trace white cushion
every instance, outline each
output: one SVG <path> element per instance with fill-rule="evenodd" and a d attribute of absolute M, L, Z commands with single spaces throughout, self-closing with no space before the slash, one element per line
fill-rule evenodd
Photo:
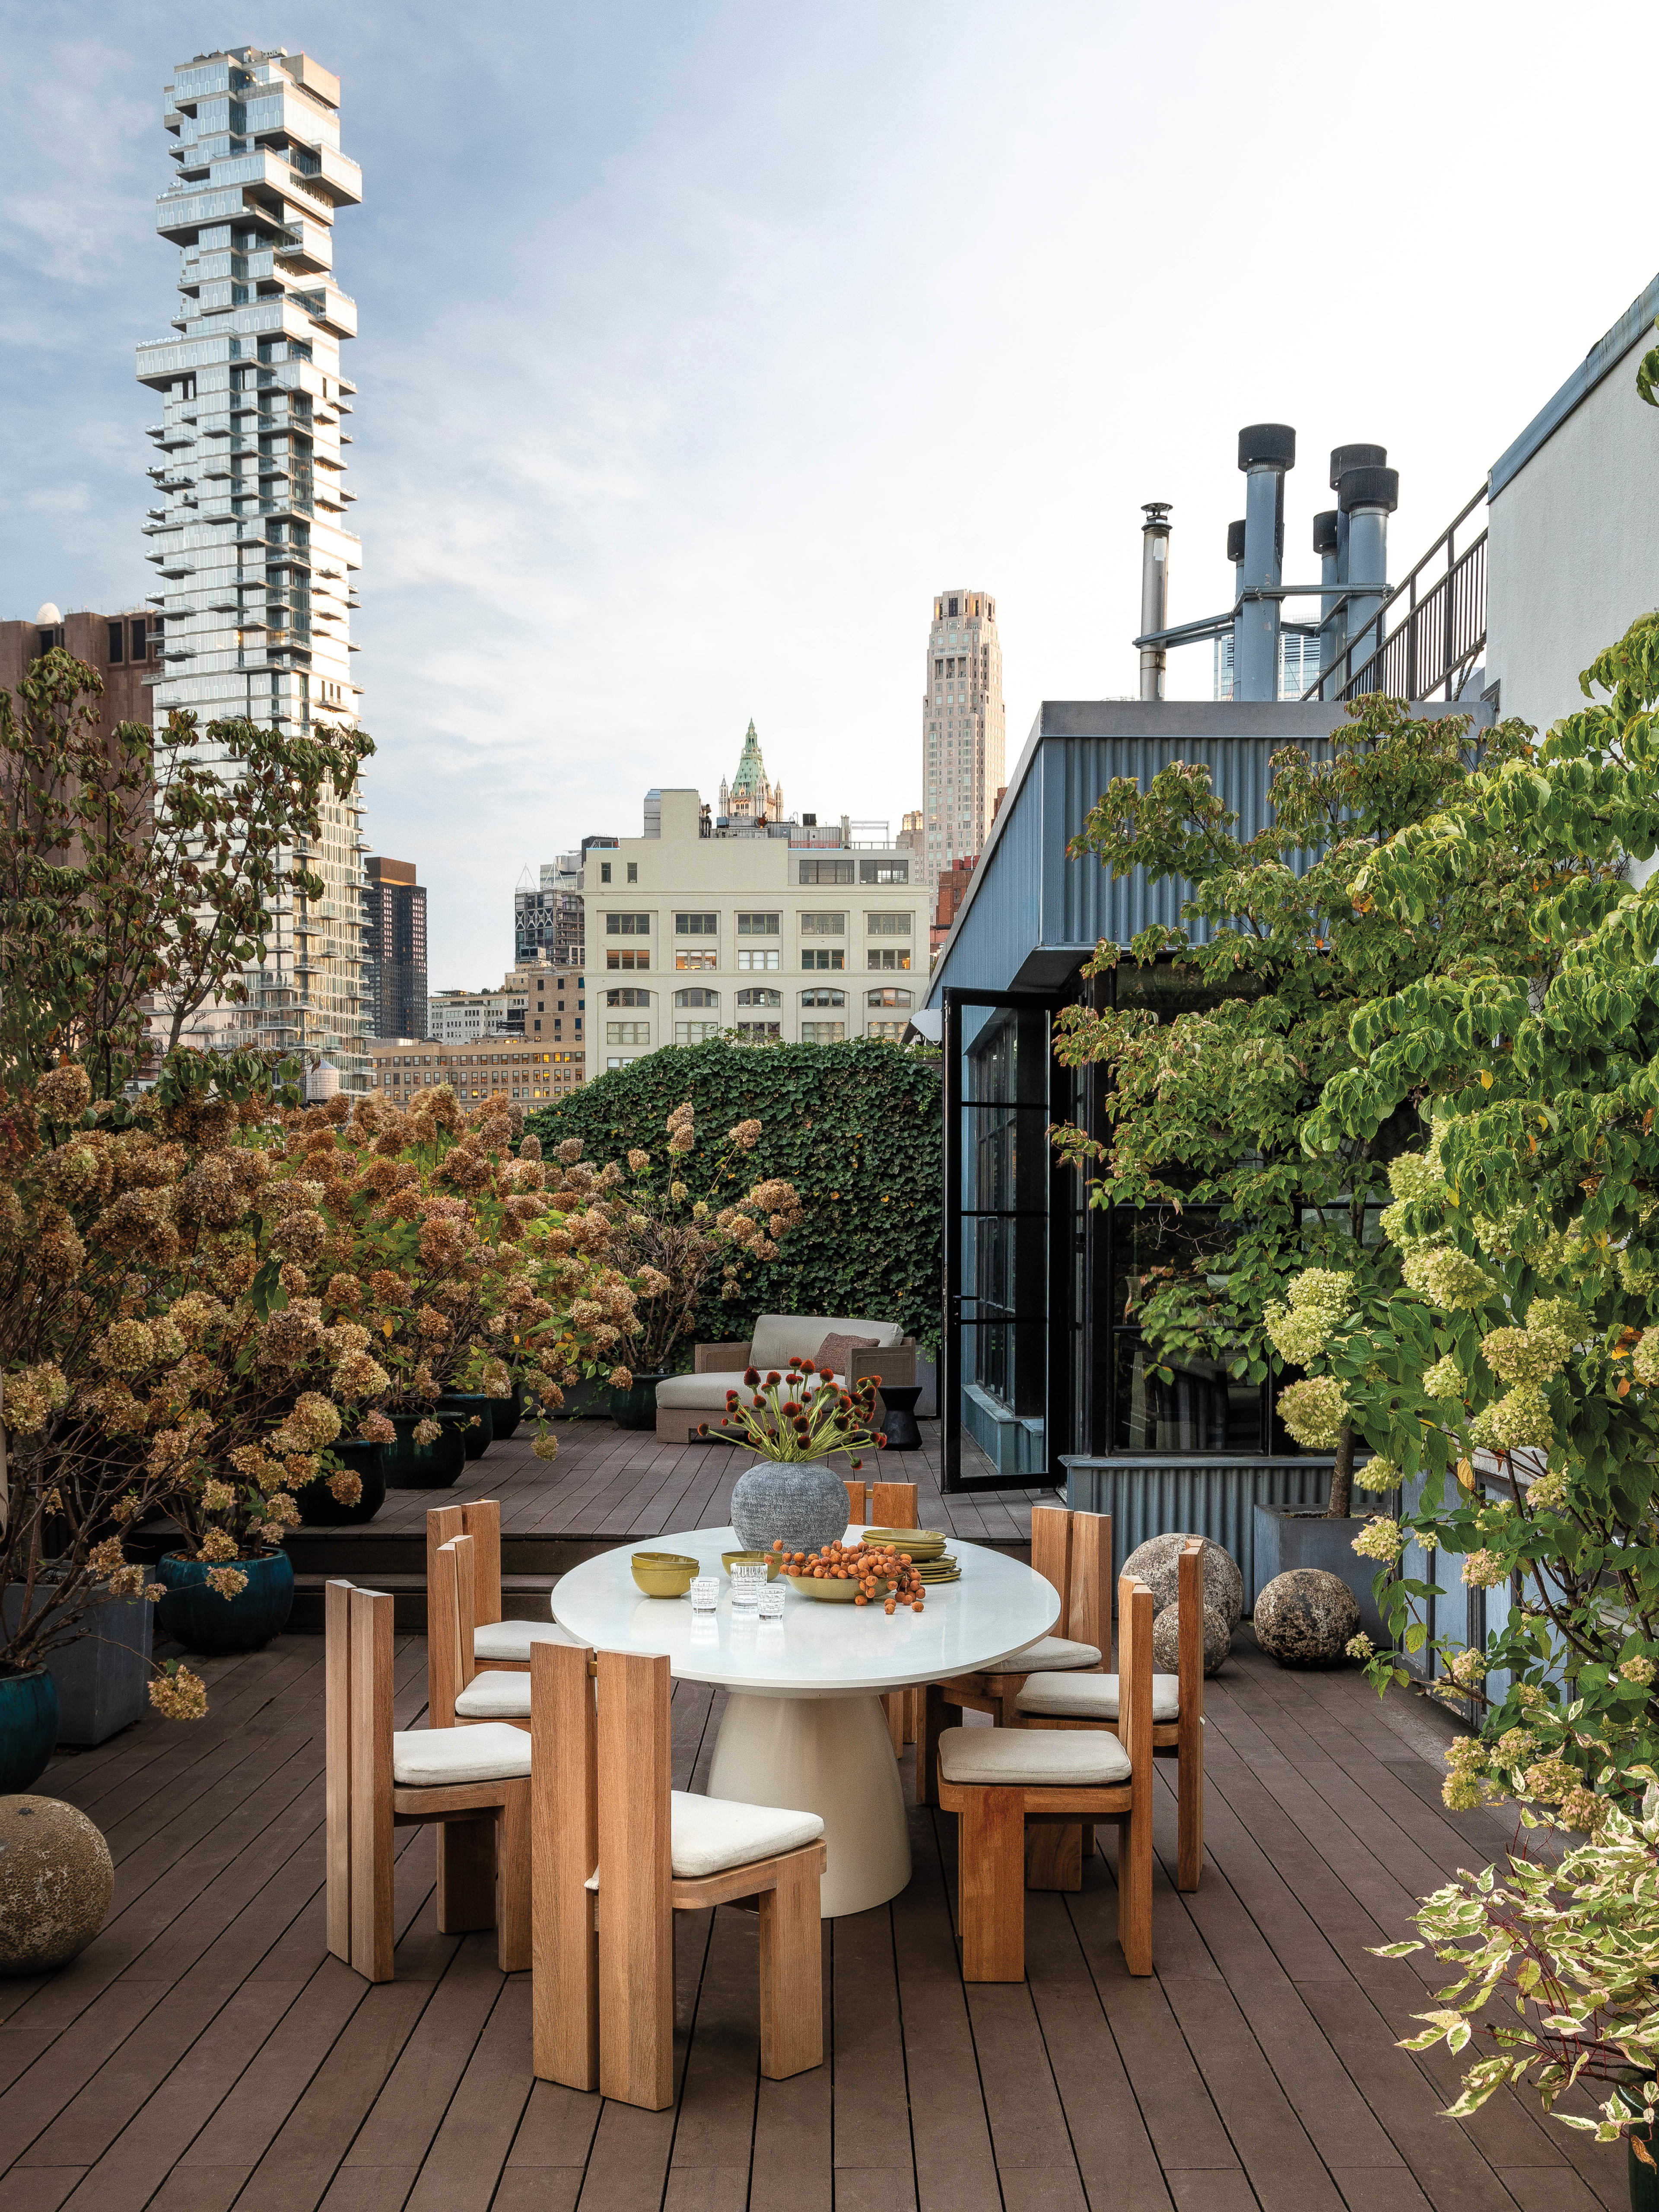
<path fill-rule="evenodd" d="M 472 1722 L 530 1718 L 532 1680 L 527 1670 L 493 1670 L 478 1674 L 454 1700 L 454 1712 L 459 1718 Z"/>
<path fill-rule="evenodd" d="M 672 1790 L 671 1794 L 671 1869 L 675 1878 L 696 1879 L 795 1850 L 822 1837 L 823 1825 L 821 1817 L 811 1814 L 709 1797 L 698 1794 Z M 599 1887 L 597 1871 L 587 1881 L 589 1890 Z"/>
<path fill-rule="evenodd" d="M 736 1391 L 745 1401 L 753 1394 L 744 1386 L 743 1370 L 667 1376 L 656 1386 L 656 1405 L 661 1409 L 725 1414 L 728 1391 Z M 805 1378 L 804 1389 L 809 1393 L 819 1386 L 817 1376 Z"/>
<path fill-rule="evenodd" d="M 675 1791 L 671 1793 L 671 1859 L 673 1875 L 684 1879 L 706 1875 L 797 1849 L 823 1836 L 823 1820 L 814 1814 Z"/>
<path fill-rule="evenodd" d="M 1103 1656 L 1099 1649 L 1085 1643 L 1053 1636 L 1039 1638 L 993 1671 L 1003 1673 L 1028 1672 L 1097 1667 Z"/>
<path fill-rule="evenodd" d="M 750 1347 L 750 1360 L 757 1368 L 784 1370 L 793 1356 L 816 1358 L 824 1337 L 830 1333 L 874 1338 L 878 1347 L 893 1347 L 903 1341 L 902 1322 L 844 1316 L 807 1316 L 763 1314 L 756 1320 Z"/>
<path fill-rule="evenodd" d="M 958 1726 L 941 1731 L 938 1744 L 939 1773 L 947 1782 L 1006 1786 L 1054 1787 L 1112 1785 L 1130 1780 L 1132 1773 L 1131 1759 L 1115 1736 L 1103 1731 L 1062 1731 Z"/>
<path fill-rule="evenodd" d="M 438 1786 L 528 1777 L 531 1770 L 531 1739 L 529 1734 L 503 1723 L 489 1723 L 477 1726 L 394 1733 L 392 1738 L 393 1783 L 404 1787 Z"/>
<path fill-rule="evenodd" d="M 474 1632 L 474 1661 L 514 1662 L 528 1666 L 531 1645 L 538 1641 L 574 1644 L 581 1642 L 556 1622 L 512 1619 L 478 1626 Z"/>
<path fill-rule="evenodd" d="M 1115 1721 L 1119 1716 L 1119 1677 L 1115 1674 L 1036 1673 L 1029 1677 L 1018 1696 L 1016 1709 L 1018 1713 L 1097 1721 Z M 1154 1674 L 1152 1679 L 1152 1713 L 1154 1723 L 1174 1723 L 1179 1714 L 1179 1678 L 1169 1674 Z"/>

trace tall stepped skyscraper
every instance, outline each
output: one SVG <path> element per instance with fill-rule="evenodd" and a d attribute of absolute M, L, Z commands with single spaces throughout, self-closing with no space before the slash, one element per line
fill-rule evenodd
<path fill-rule="evenodd" d="M 157 203 L 157 230 L 181 249 L 174 336 L 137 347 L 137 378 L 162 400 L 151 471 L 161 497 L 145 526 L 164 627 L 163 667 L 151 693 L 158 726 L 173 706 L 191 708 L 203 720 L 240 715 L 291 730 L 358 718 L 362 693 L 351 672 L 349 623 L 362 546 L 347 526 L 343 425 L 355 387 L 340 374 L 340 341 L 356 335 L 356 307 L 333 280 L 332 232 L 337 210 L 361 202 L 361 170 L 340 151 L 339 81 L 308 56 L 243 46 L 177 65 L 162 117 L 179 173 Z M 272 915 L 265 965 L 248 971 L 249 1006 L 216 1008 L 197 1024 L 191 1041 L 298 1048 L 338 1067 L 343 1089 L 367 1088 L 365 991 L 362 977 L 362 787 L 344 804 L 325 799 L 320 843 L 305 857 L 326 887 L 320 899 L 288 898 Z"/>
<path fill-rule="evenodd" d="M 1006 716 L 1002 684 L 1002 659 L 994 599 L 980 590 L 947 590 L 936 597 L 928 638 L 923 728 L 926 865 L 932 879 L 981 851 L 1000 790 L 1006 783 Z"/>

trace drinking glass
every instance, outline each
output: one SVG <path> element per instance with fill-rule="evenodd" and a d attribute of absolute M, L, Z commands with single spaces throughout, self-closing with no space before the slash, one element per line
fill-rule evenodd
<path fill-rule="evenodd" d="M 692 1610 L 696 1613 L 712 1613 L 717 1608 L 720 1589 L 719 1579 L 714 1576 L 700 1575 L 692 1581 L 690 1590 Z"/>
<path fill-rule="evenodd" d="M 781 1621 L 783 1615 L 787 1586 L 779 1579 L 767 1583 L 760 1592 L 758 1599 L 758 1614 L 762 1621 Z"/>
<path fill-rule="evenodd" d="M 767 1570 L 764 1562 L 736 1561 L 732 1566 L 730 1575 L 732 1609 L 734 1613 L 754 1613 L 767 1581 Z"/>

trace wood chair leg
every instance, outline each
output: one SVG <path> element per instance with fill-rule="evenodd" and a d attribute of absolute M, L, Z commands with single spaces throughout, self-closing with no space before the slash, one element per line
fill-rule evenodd
<path fill-rule="evenodd" d="M 815 1856 L 781 1869 L 777 1886 L 759 1897 L 760 2070 L 766 2078 L 781 2081 L 823 2063 L 822 1937 L 819 1869 Z"/>
<path fill-rule="evenodd" d="M 963 1981 L 967 1982 L 1019 1982 L 1024 1978 L 1024 1793 L 1020 1789 L 975 1786 L 965 1792 L 958 1832 L 958 1887 Z"/>
<path fill-rule="evenodd" d="M 1177 1888 L 1184 1892 L 1196 1891 L 1200 1887 L 1203 1861 L 1203 1771 L 1201 1756 L 1188 1756 L 1183 1752 L 1177 1760 L 1178 1831 Z"/>
<path fill-rule="evenodd" d="M 923 1692 L 918 1686 L 904 1693 L 905 1704 L 905 1727 L 904 1740 L 906 1743 L 914 1743 L 919 1740 L 922 1725 L 921 1716 Z"/>
<path fill-rule="evenodd" d="M 1083 1829 L 1079 1823 L 1033 1822 L 1026 1830 L 1024 1842 L 1025 1887 L 1035 1890 L 1075 1891 L 1082 1889 Z"/>
<path fill-rule="evenodd" d="M 496 1817 L 492 1812 L 479 1816 L 435 1822 L 437 1856 L 436 1911 L 439 1931 L 447 1934 L 477 1932 L 496 1925 Z"/>
<path fill-rule="evenodd" d="M 881 1694 L 881 1702 L 887 1722 L 890 1739 L 896 1758 L 902 1758 L 905 1740 L 905 1704 L 907 1693 L 903 1692 L 890 1692 Z"/>
<path fill-rule="evenodd" d="M 496 1821 L 495 1906 L 499 1968 L 505 1974 L 529 1970 L 532 1962 L 532 1903 L 531 1798 L 527 1782 L 509 1789 Z"/>
<path fill-rule="evenodd" d="M 1121 1819 L 1118 1871 L 1120 1941 L 1127 1972 L 1135 1976 L 1152 1973 L 1152 1825 L 1150 1792 L 1146 1805 L 1139 1804 Z"/>
<path fill-rule="evenodd" d="M 597 1781 L 592 1696 L 585 1650 L 540 1644 L 532 1647 L 532 2069 L 536 2075 L 584 2092 L 597 2089 L 599 2079 L 598 1949 L 592 1897 L 584 1886 L 597 1861 Z"/>
<path fill-rule="evenodd" d="M 920 1806 L 938 1804 L 937 1758 L 939 1736 L 947 1723 L 947 1710 L 942 1691 L 933 1683 L 924 1687 L 921 1725 L 918 1734 L 916 1754 L 916 1802 Z"/>
<path fill-rule="evenodd" d="M 1079 1842 L 1080 1861 L 1085 1864 L 1094 1856 L 1096 1847 L 1095 1828 L 1093 1823 L 1083 1823 L 1079 1831 Z"/>

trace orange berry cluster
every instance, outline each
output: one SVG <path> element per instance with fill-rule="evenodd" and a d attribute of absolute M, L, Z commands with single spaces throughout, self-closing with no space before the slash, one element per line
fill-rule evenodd
<path fill-rule="evenodd" d="M 920 1614 L 924 1609 L 924 1587 L 908 1553 L 901 1553 L 895 1545 L 844 1544 L 837 1540 L 821 1551 L 784 1553 L 782 1539 L 777 1539 L 772 1549 L 782 1555 L 782 1572 L 800 1577 L 854 1581 L 860 1586 L 854 1603 L 866 1606 L 881 1596 L 885 1614 L 892 1615 L 901 1603 Z"/>

